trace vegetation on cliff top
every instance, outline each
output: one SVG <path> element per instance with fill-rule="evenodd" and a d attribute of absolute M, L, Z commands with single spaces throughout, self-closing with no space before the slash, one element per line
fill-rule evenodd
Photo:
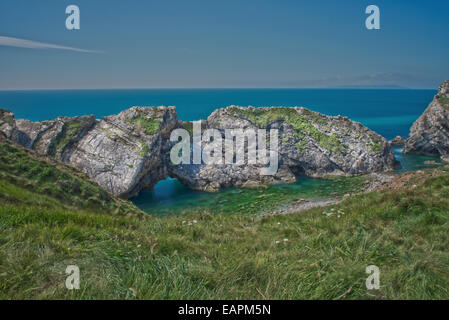
<path fill-rule="evenodd" d="M 193 134 L 193 122 L 189 121 L 185 121 L 181 122 L 182 129 L 183 128 L 188 131 L 192 136 Z"/>
<path fill-rule="evenodd" d="M 148 135 L 153 135 L 157 133 L 160 128 L 161 124 L 161 120 L 148 119 L 144 117 L 136 117 L 138 118 L 131 119 L 131 122 L 135 124 L 138 130 L 143 130 L 144 133 Z"/>
<path fill-rule="evenodd" d="M 11 114 L 10 111 L 3 109 L 0 108 L 0 120 L 2 120 L 9 124 L 10 125 L 14 125 L 14 118 Z"/>
<path fill-rule="evenodd" d="M 91 205 L 74 199 L 100 192 L 76 170 L 35 158 L 32 153 L 1 142 L 0 190 L 0 298 L 114 299 L 118 298 L 135 299 L 359 299 L 449 299 L 449 236 L 449 169 L 445 167 L 421 173 L 419 179 L 409 179 L 400 187 L 347 198 L 332 209 L 345 214 L 323 215 L 332 208 L 318 208 L 297 214 L 263 217 L 252 214 L 215 214 L 205 211 L 183 216 L 156 218 L 139 214 L 114 216 L 111 198 L 111 210 L 103 204 L 93 211 Z M 380 290 L 367 290 L 365 286 L 365 268 L 372 263 L 381 269 Z M 73 264 L 78 265 L 81 271 L 81 290 L 65 289 L 66 267 Z"/>
<path fill-rule="evenodd" d="M 443 96 L 439 98 L 439 101 L 442 106 L 447 109 L 449 109 L 449 97 L 447 96 Z"/>
<path fill-rule="evenodd" d="M 274 107 L 267 109 L 256 108 L 251 110 L 246 108 L 230 107 L 229 111 L 234 114 L 246 118 L 255 124 L 260 128 L 267 128 L 270 123 L 277 121 L 286 121 L 295 131 L 295 136 L 302 142 L 298 143 L 302 146 L 306 143 L 306 136 L 310 136 L 323 148 L 336 152 L 344 150 L 344 147 L 335 134 L 326 134 L 315 127 L 309 119 L 302 115 L 292 108 Z M 326 121 L 317 115 L 309 111 L 307 115 L 315 122 L 322 125 L 327 125 Z M 302 147 L 298 146 L 301 150 Z"/>
<path fill-rule="evenodd" d="M 193 122 L 191 121 L 181 121 L 180 123 L 182 128 L 186 130 L 192 135 L 193 133 Z M 206 121 L 201 121 L 201 130 L 203 131 L 207 129 L 208 129 Z"/>

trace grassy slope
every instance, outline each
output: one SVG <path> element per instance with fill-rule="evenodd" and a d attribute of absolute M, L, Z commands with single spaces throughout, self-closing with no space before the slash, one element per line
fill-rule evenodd
<path fill-rule="evenodd" d="M 5 139 L 0 137 L 0 178 L 2 182 L 2 193 L 0 197 L 3 200 L 14 201 L 14 196 L 10 199 L 8 190 L 10 186 L 7 182 L 37 193 L 52 197 L 59 201 L 62 207 L 70 208 L 80 208 L 97 212 L 106 212 L 114 214 L 124 214 L 140 212 L 135 206 L 126 201 L 115 198 L 95 183 L 90 181 L 83 173 L 71 167 L 51 159 L 37 155 L 35 152 L 21 147 Z"/>
<path fill-rule="evenodd" d="M 322 215 L 323 209 L 315 209 L 301 214 L 254 219 L 253 215 L 232 214 L 216 215 L 204 212 L 182 217 L 156 218 L 138 214 L 111 214 L 105 207 L 96 209 L 94 214 L 89 206 L 76 208 L 57 196 L 38 193 L 40 182 L 30 187 L 16 179 L 5 179 L 4 175 L 22 175 L 27 169 L 23 167 L 15 173 L 7 172 L 1 167 L 2 177 L 0 183 L 0 298 L 200 298 L 335 299 L 380 298 L 449 298 L 449 171 L 444 168 L 437 170 L 434 175 L 425 174 L 419 179 L 409 179 L 399 190 L 393 189 L 351 197 L 335 207 L 346 212 L 340 217 Z M 64 269 L 70 264 L 79 265 L 81 272 L 81 290 L 66 290 Z M 365 287 L 365 267 L 373 263 L 380 268 L 381 290 L 367 291 Z"/>

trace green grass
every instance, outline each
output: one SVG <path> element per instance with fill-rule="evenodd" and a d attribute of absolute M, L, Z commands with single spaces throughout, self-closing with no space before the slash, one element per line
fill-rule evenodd
<path fill-rule="evenodd" d="M 131 213 L 140 212 L 137 208 L 128 202 L 115 198 L 106 191 L 90 180 L 81 172 L 71 167 L 47 158 L 44 158 L 31 151 L 16 145 L 4 139 L 0 139 L 0 180 L 23 188 L 31 191 L 37 194 L 41 194 L 52 197 L 58 201 L 65 207 L 71 207 L 87 209 L 95 211 L 108 212 L 112 214 L 123 213 Z M 0 196 L 0 199 L 7 199 L 8 194 L 8 190 L 3 190 Z"/>
<path fill-rule="evenodd" d="M 161 121 L 157 120 L 153 120 L 142 117 L 138 117 L 131 120 L 131 122 L 135 124 L 137 128 L 142 129 L 145 134 L 149 135 L 153 135 L 157 133 L 160 127 L 161 123 Z"/>
<path fill-rule="evenodd" d="M 64 200 L 55 195 L 39 191 L 36 186 L 28 186 L 23 167 L 12 173 L 10 167 L 1 167 L 0 192 L 0 299 L 219 299 L 449 299 L 449 172 L 446 166 L 424 175 L 425 179 L 411 180 L 410 185 L 401 190 L 385 191 L 354 196 L 333 207 L 346 213 L 340 217 L 322 215 L 331 208 L 319 208 L 298 214 L 262 217 L 255 214 L 215 214 L 209 211 L 196 212 L 189 215 L 160 218 L 137 214 L 112 214 L 105 208 L 93 211 L 87 207 L 68 206 Z M 72 264 L 79 265 L 81 274 L 81 290 L 67 290 L 65 286 L 65 267 Z M 368 291 L 365 286 L 365 268 L 372 263 L 380 268 L 380 290 Z M 16 179 L 6 177 L 16 175 Z"/>

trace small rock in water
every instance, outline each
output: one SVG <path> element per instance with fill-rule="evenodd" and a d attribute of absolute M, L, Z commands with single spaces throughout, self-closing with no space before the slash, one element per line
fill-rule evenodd
<path fill-rule="evenodd" d="M 396 136 L 395 138 L 391 140 L 390 144 L 394 146 L 399 146 L 404 145 L 406 141 L 403 137 L 399 136 Z"/>

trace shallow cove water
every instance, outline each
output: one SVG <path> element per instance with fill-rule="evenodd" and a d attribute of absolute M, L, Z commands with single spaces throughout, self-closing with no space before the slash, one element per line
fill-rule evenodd
<path fill-rule="evenodd" d="M 184 214 L 201 211 L 219 213 L 256 213 L 262 210 L 270 210 L 282 205 L 296 200 L 312 198 L 324 198 L 336 195 L 342 196 L 348 193 L 357 192 L 363 187 L 365 181 L 364 177 L 340 177 L 324 179 L 299 176 L 296 183 L 284 184 L 277 184 L 254 189 L 240 188 L 229 188 L 213 193 L 190 190 L 176 179 L 169 178 L 158 183 L 153 190 L 144 190 L 138 196 L 131 199 L 142 210 L 150 214 L 160 216 Z M 425 161 L 430 160 L 440 163 L 439 158 L 402 154 L 400 147 L 393 147 L 395 157 L 403 166 L 395 172 L 400 173 L 439 166 L 434 164 L 425 164 Z"/>
<path fill-rule="evenodd" d="M 350 89 L 157 89 L 143 90 L 83 90 L 21 91 L 0 91 L 0 107 L 11 110 L 17 118 L 25 118 L 33 121 L 51 119 L 60 116 L 77 116 L 91 114 L 100 117 L 117 113 L 135 105 L 145 106 L 176 105 L 179 120 L 192 120 L 205 119 L 215 109 L 229 105 L 256 106 L 302 106 L 329 115 L 342 115 L 359 122 L 389 139 L 399 135 L 406 137 L 412 124 L 423 112 L 434 96 L 436 90 Z M 344 194 L 357 190 L 364 181 L 359 177 L 351 178 L 317 179 L 298 177 L 297 183 L 274 185 L 266 188 L 250 189 L 229 188 L 216 193 L 208 193 L 189 190 L 177 180 L 169 179 L 159 182 L 152 191 L 143 191 L 131 201 L 150 214 L 162 215 L 177 214 L 200 210 L 228 213 L 233 212 L 251 213 L 297 199 L 315 197 L 326 197 L 333 193 Z M 433 167 L 423 163 L 427 160 L 439 160 L 434 158 L 407 155 L 403 155 L 400 148 L 394 148 L 395 156 L 404 166 L 397 172 Z"/>

